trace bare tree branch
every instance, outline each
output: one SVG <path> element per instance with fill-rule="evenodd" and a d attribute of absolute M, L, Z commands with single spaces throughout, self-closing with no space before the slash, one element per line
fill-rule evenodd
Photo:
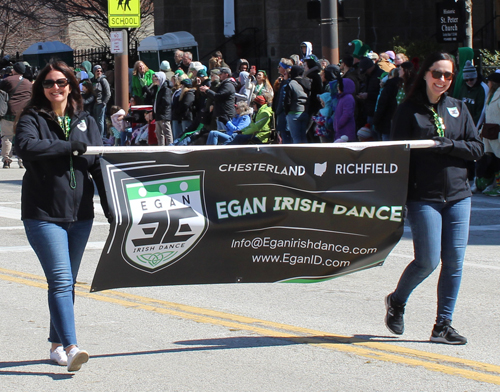
<path fill-rule="evenodd" d="M 41 29 L 46 35 L 50 35 L 50 31 L 57 31 L 62 28 L 64 21 L 59 18 L 46 18 L 47 7 L 45 7 L 44 0 L 21 1 L 17 0 L 2 0 L 0 6 L 0 56 L 3 57 L 7 51 L 12 52 L 17 52 L 28 43 L 39 39 L 41 35 L 40 33 Z"/>
<path fill-rule="evenodd" d="M 80 28 L 80 32 L 87 35 L 90 41 L 101 46 L 108 43 L 110 33 L 112 30 L 108 25 L 108 0 L 42 0 L 49 8 L 63 15 L 67 16 L 69 22 L 89 22 L 88 31 Z M 153 0 L 141 0 L 141 27 L 137 29 L 129 29 L 129 36 L 134 39 L 145 36 L 144 31 L 152 26 L 154 19 L 154 5 Z M 99 33 L 96 36 L 91 34 Z"/>
<path fill-rule="evenodd" d="M 91 46 L 109 46 L 109 37 L 112 29 L 108 27 L 108 0 L 0 0 L 0 59 L 7 52 L 11 53 L 19 51 L 31 42 L 37 42 L 67 35 L 69 26 L 77 33 L 84 36 Z M 141 27 L 136 29 L 128 29 L 130 40 L 139 40 L 146 37 L 154 22 L 154 5 L 153 0 L 141 0 Z"/>

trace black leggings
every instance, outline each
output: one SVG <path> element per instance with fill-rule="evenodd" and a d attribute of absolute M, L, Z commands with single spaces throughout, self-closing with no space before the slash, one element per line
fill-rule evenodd
<path fill-rule="evenodd" d="M 495 176 L 495 173 L 500 171 L 500 158 L 496 157 L 493 153 L 485 153 L 483 157 L 476 162 L 476 176 L 479 178 L 491 178 Z"/>

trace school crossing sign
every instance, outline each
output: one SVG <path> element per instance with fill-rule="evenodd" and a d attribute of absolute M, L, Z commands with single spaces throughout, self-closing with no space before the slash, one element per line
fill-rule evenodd
<path fill-rule="evenodd" d="M 140 0 L 108 0 L 108 26 L 111 28 L 136 28 L 140 27 L 141 18 L 140 11 Z"/>

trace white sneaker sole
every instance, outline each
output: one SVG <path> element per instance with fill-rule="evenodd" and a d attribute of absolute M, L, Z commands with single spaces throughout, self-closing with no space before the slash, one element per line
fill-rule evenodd
<path fill-rule="evenodd" d="M 68 366 L 67 370 L 70 372 L 78 371 L 84 363 L 88 362 L 89 356 L 89 355 L 86 351 L 80 350 L 69 362 L 69 357 L 68 360 Z"/>

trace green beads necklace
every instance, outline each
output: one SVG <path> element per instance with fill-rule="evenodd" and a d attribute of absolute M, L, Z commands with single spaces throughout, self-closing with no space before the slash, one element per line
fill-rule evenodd
<path fill-rule="evenodd" d="M 438 136 L 443 137 L 444 137 L 444 134 L 445 126 L 443 118 L 438 115 L 435 109 L 431 106 L 428 108 L 431 110 L 436 128 Z"/>
<path fill-rule="evenodd" d="M 59 124 L 65 135 L 67 141 L 69 139 L 70 129 L 71 120 L 69 116 L 65 115 L 66 116 L 58 116 L 58 120 Z M 73 166 L 73 158 L 71 154 L 70 157 L 70 184 L 69 184 L 72 189 L 76 189 L 76 178 Z"/>

